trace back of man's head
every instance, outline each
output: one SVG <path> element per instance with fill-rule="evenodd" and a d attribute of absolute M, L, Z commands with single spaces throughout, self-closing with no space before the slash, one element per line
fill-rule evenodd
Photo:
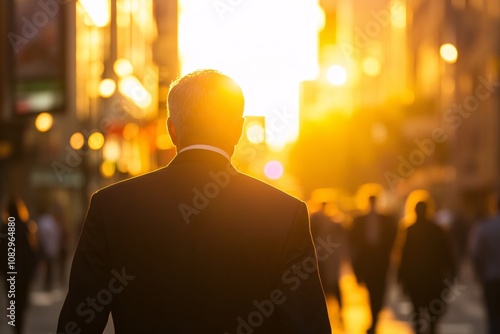
<path fill-rule="evenodd" d="M 220 147 L 225 145 L 230 148 L 237 144 L 240 136 L 243 122 L 244 99 L 242 90 L 233 79 L 215 70 L 198 70 L 178 79 L 171 84 L 167 102 L 169 120 L 175 131 L 175 138 L 174 143 L 179 148 L 195 144 L 206 144 Z"/>
<path fill-rule="evenodd" d="M 424 202 L 424 201 L 420 201 L 416 204 L 415 209 L 417 220 L 425 219 L 426 218 L 427 210 L 427 203 Z"/>

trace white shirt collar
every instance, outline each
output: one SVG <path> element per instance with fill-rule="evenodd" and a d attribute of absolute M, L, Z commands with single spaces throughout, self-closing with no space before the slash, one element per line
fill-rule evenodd
<path fill-rule="evenodd" d="M 209 145 L 199 144 L 195 144 L 197 145 L 192 145 L 185 147 L 178 152 L 179 153 L 189 150 L 198 149 L 207 150 L 219 153 L 225 157 L 227 158 L 230 162 L 231 158 L 227 152 L 217 147 Z"/>

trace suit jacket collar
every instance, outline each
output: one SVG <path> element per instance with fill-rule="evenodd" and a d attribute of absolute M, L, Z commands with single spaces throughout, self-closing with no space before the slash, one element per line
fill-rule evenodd
<path fill-rule="evenodd" d="M 213 151 L 201 149 L 191 149 L 177 154 L 174 158 L 169 165 L 172 165 L 185 162 L 208 162 L 212 163 L 219 164 L 225 167 L 229 166 L 233 169 L 232 163 L 225 158 L 224 156 L 219 153 Z"/>
<path fill-rule="evenodd" d="M 182 148 L 178 153 L 182 153 L 184 151 L 195 149 L 203 149 L 220 153 L 222 155 L 227 158 L 228 161 L 232 159 L 231 158 L 227 152 L 218 147 L 210 145 L 202 144 L 194 144 L 196 145 L 191 145 L 187 147 Z"/>

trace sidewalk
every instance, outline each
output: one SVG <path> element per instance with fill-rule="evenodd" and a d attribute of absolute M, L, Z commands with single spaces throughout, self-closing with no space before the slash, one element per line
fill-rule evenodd
<path fill-rule="evenodd" d="M 485 314 L 480 287 L 474 278 L 470 263 L 464 263 L 457 281 L 461 289 L 457 291 L 457 297 L 450 303 L 438 326 L 438 334 L 486 334 Z M 357 285 L 355 278 L 352 274 L 346 274 L 341 281 L 341 287 L 344 299 L 344 308 L 342 312 L 343 326 L 341 326 L 337 304 L 335 300 L 328 300 L 328 304 L 332 326 L 332 333 L 355 334 L 364 334 L 371 323 L 371 317 L 369 311 L 367 290 Z M 398 285 L 391 283 L 386 298 L 386 307 L 381 311 L 377 334 L 413 334 L 409 321 L 413 312 L 411 303 L 403 296 Z"/>
<path fill-rule="evenodd" d="M 371 319 L 368 302 L 368 294 L 365 288 L 359 287 L 353 275 L 345 275 L 341 281 L 341 286 L 344 302 L 344 307 L 342 311 L 342 318 L 340 316 L 336 300 L 332 299 L 328 299 L 329 314 L 332 325 L 332 333 L 338 334 L 342 333 L 347 334 L 365 334 L 367 329 L 370 325 Z M 412 330 L 408 323 L 396 317 L 390 307 L 386 307 L 381 311 L 377 332 L 383 334 L 411 334 Z M 344 320 L 342 325 L 341 318 Z"/>
<path fill-rule="evenodd" d="M 447 313 L 443 316 L 439 329 L 439 334 L 486 334 L 485 321 L 485 312 L 482 302 L 481 290 L 473 276 L 470 264 L 466 263 L 462 268 L 458 282 L 465 287 L 462 292 L 449 306 Z M 328 304 L 332 326 L 332 333 L 339 334 L 364 334 L 371 321 L 368 306 L 368 297 L 365 289 L 359 287 L 352 275 L 347 275 L 342 278 L 341 285 L 344 297 L 343 326 L 340 325 L 338 308 L 335 300 L 328 300 Z M 40 287 L 40 283 L 36 282 L 31 295 L 31 305 L 27 312 L 26 334 L 55 334 L 58 315 L 66 293 L 66 288 L 60 287 L 49 293 L 43 292 Z M 412 311 L 411 304 L 402 297 L 397 285 L 392 284 L 388 291 L 386 306 L 380 316 L 378 334 L 409 334 L 413 333 L 408 321 Z M 10 334 L 11 327 L 7 325 L 5 317 L 0 317 L 0 333 Z M 112 324 L 108 324 L 105 334 L 114 334 Z M 0 300 L 0 307 L 4 310 L 5 302 L 3 296 Z"/>
<path fill-rule="evenodd" d="M 62 307 L 67 290 L 66 288 L 56 288 L 49 293 L 41 290 L 36 282 L 30 297 L 30 305 L 26 315 L 25 334 L 56 334 L 56 329 L 59 313 Z M 5 334 L 14 333 L 9 325 L 7 325 L 6 321 L 3 316 L 0 320 L 0 333 Z M 114 332 L 113 327 L 108 325 L 108 327 L 104 333 L 107 334 L 113 334 Z M 4 300 L 2 299 L 0 303 L 0 307 L 4 310 Z"/>

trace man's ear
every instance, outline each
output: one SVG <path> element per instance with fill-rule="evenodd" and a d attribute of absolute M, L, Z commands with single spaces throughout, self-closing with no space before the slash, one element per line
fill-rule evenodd
<path fill-rule="evenodd" d="M 178 140 L 176 132 L 173 124 L 170 117 L 167 120 L 167 129 L 170 136 L 173 144 L 176 146 L 178 146 Z"/>

